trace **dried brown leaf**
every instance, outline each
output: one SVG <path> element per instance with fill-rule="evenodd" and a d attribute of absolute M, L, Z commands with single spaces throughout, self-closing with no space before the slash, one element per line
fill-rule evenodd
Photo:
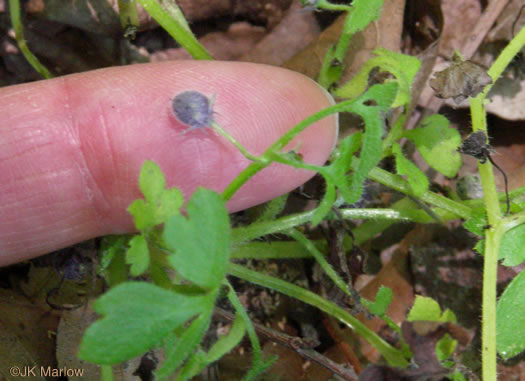
<path fill-rule="evenodd" d="M 482 67 L 470 61 L 464 61 L 455 53 L 451 66 L 444 70 L 436 73 L 434 78 L 430 80 L 430 85 L 434 91 L 436 97 L 445 99 L 452 98 L 457 105 L 468 97 L 474 97 L 483 91 L 484 87 L 492 82 L 492 79 Z"/>

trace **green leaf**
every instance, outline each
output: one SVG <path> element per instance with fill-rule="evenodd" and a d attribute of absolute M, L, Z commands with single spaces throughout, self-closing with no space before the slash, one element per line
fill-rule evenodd
<path fill-rule="evenodd" d="M 456 318 L 453 312 L 448 309 L 441 313 L 441 309 L 438 303 L 433 299 L 429 297 L 424 297 L 416 294 L 416 298 L 414 304 L 409 313 L 406 320 L 410 322 L 415 321 L 424 321 L 447 322 L 456 322 Z"/>
<path fill-rule="evenodd" d="M 332 209 L 333 205 L 336 200 L 336 189 L 333 183 L 327 183 L 325 192 L 321 201 L 318 206 L 314 212 L 311 223 L 313 227 L 317 226 L 326 216 Z"/>
<path fill-rule="evenodd" d="M 355 113 L 361 116 L 365 124 L 365 130 L 359 163 L 352 177 L 352 181 L 349 192 L 342 193 L 346 203 L 353 204 L 359 200 L 363 191 L 363 184 L 367 176 L 369 171 L 379 163 L 382 153 L 382 140 L 385 113 L 390 107 L 397 93 L 397 86 L 394 82 L 373 86 L 362 96 L 350 105 L 346 111 Z"/>
<path fill-rule="evenodd" d="M 396 161 L 396 167 L 398 175 L 403 175 L 407 176 L 407 180 L 413 192 L 414 196 L 419 197 L 425 193 L 428 190 L 429 184 L 428 180 L 424 173 L 413 163 L 404 157 L 399 144 L 395 143 L 392 147 L 392 151 L 395 157 Z"/>
<path fill-rule="evenodd" d="M 188 219 L 180 215 L 170 217 L 166 222 L 163 237 L 166 245 L 176 253 L 168 257 L 171 264 L 183 277 L 203 288 L 213 288 L 218 287 L 225 276 L 229 260 L 230 242 L 230 230 L 229 217 L 223 200 L 218 193 L 200 187 L 192 197 L 187 206 Z"/>
<path fill-rule="evenodd" d="M 317 82 L 323 87 L 328 88 L 332 84 L 338 81 L 342 73 L 343 68 L 342 65 L 334 66 L 333 64 L 335 57 L 335 46 L 330 46 L 325 55 L 319 75 Z"/>
<path fill-rule="evenodd" d="M 471 217 L 463 223 L 463 227 L 475 234 L 479 236 L 484 236 L 484 230 L 487 225 L 487 221 L 486 212 L 483 208 L 476 208 L 472 210 Z"/>
<path fill-rule="evenodd" d="M 152 161 L 146 160 L 141 169 L 139 177 L 139 186 L 147 202 L 155 203 L 159 199 L 163 192 L 166 184 L 164 176 L 158 165 Z"/>
<path fill-rule="evenodd" d="M 125 252 L 127 249 L 127 244 L 130 237 L 128 236 L 111 236 L 109 237 L 104 237 L 102 244 L 102 262 L 98 271 L 103 275 L 105 280 L 110 287 L 113 287 L 128 280 L 128 269 L 125 263 Z"/>
<path fill-rule="evenodd" d="M 446 309 L 443 313 L 440 319 L 441 322 L 449 322 L 456 323 L 456 317 L 454 313 L 454 312 L 449 309 Z"/>
<path fill-rule="evenodd" d="M 362 304 L 372 313 L 380 317 L 385 315 L 388 307 L 392 300 L 392 291 L 389 287 L 381 286 L 376 295 L 374 303 L 366 299 L 362 298 L 361 299 Z"/>
<path fill-rule="evenodd" d="M 95 311 L 104 316 L 88 328 L 81 342 L 78 355 L 82 360 L 99 364 L 112 365 L 132 358 L 142 354 L 161 341 L 171 331 L 202 311 L 210 308 L 210 300 L 215 294 L 201 294 L 185 295 L 172 292 L 144 282 L 126 282 L 111 289 L 94 303 Z"/>
<path fill-rule="evenodd" d="M 358 151 L 362 143 L 363 135 L 360 131 L 344 138 L 340 143 L 338 149 L 336 152 L 334 161 L 328 166 L 322 169 L 321 173 L 325 178 L 328 184 L 333 183 L 340 191 L 344 198 L 351 198 L 352 196 L 349 192 L 349 186 L 346 175 L 351 167 L 352 156 Z"/>
<path fill-rule="evenodd" d="M 236 347 L 240 342 L 244 336 L 246 332 L 246 326 L 243 318 L 238 314 L 236 314 L 236 317 L 230 330 L 227 335 L 220 338 L 210 349 L 207 355 L 207 362 L 210 363 L 217 361 L 223 356 L 228 353 Z"/>
<path fill-rule="evenodd" d="M 473 249 L 474 250 L 479 253 L 479 254 L 484 255 L 485 247 L 485 241 L 484 239 L 480 239 L 476 244 Z"/>
<path fill-rule="evenodd" d="M 178 188 L 173 188 L 169 189 L 166 189 L 158 201 L 156 210 L 155 211 L 155 222 L 157 225 L 165 222 L 167 218 L 173 215 L 179 214 L 180 208 L 183 206 L 184 200 L 182 193 Z"/>
<path fill-rule="evenodd" d="M 502 237 L 499 252 L 499 259 L 503 261 L 503 265 L 508 266 L 516 266 L 521 264 L 525 259 L 525 224 L 521 224 L 506 232 Z"/>
<path fill-rule="evenodd" d="M 155 371 L 155 379 L 158 381 L 166 380 L 184 361 L 189 355 L 193 353 L 203 338 L 209 326 L 211 318 L 211 308 L 209 313 L 204 313 L 197 317 L 183 333 L 173 346 L 166 348 L 166 359 L 163 363 L 160 368 Z M 189 378 L 182 378 L 187 380 Z"/>
<path fill-rule="evenodd" d="M 336 90 L 334 94 L 339 97 L 346 98 L 353 98 L 358 96 L 365 91 L 368 85 L 368 78 L 372 69 L 377 67 L 382 71 L 389 72 L 396 78 L 398 86 L 397 93 L 393 102 L 392 107 L 396 107 L 410 103 L 411 97 L 412 87 L 415 77 L 421 66 L 420 61 L 415 57 L 394 52 L 382 48 L 378 48 L 373 53 L 375 56 L 370 59 L 362 66 L 360 70 L 352 79 Z"/>
<path fill-rule="evenodd" d="M 460 133 L 455 129 L 449 127 L 449 122 L 443 115 L 433 115 L 423 120 L 422 127 L 411 130 L 405 131 L 404 136 L 414 143 L 424 159 L 432 168 L 448 177 L 455 177 L 462 164 L 461 156 L 457 150 L 462 143 Z"/>
<path fill-rule="evenodd" d="M 410 322 L 415 321 L 439 321 L 441 314 L 441 309 L 438 303 L 434 299 L 417 295 L 414 304 L 409 313 L 406 320 Z"/>
<path fill-rule="evenodd" d="M 450 358 L 454 352 L 456 348 L 457 344 L 457 340 L 453 339 L 447 332 L 436 344 L 436 353 L 437 359 L 441 362 L 446 360 Z"/>
<path fill-rule="evenodd" d="M 500 298 L 497 305 L 496 314 L 497 351 L 504 359 L 508 359 L 517 355 L 525 350 L 525 270 L 522 270 L 511 282 L 507 287 Z"/>
<path fill-rule="evenodd" d="M 128 236 L 122 235 L 110 235 L 102 238 L 101 247 L 101 256 L 100 263 L 98 271 L 101 273 L 105 272 L 112 262 L 115 256 L 122 254 L 125 250 L 127 245 Z"/>
<path fill-rule="evenodd" d="M 142 231 L 148 228 L 155 226 L 154 209 L 142 199 L 137 199 L 128 207 L 128 211 L 133 217 L 135 226 L 137 229 Z"/>
<path fill-rule="evenodd" d="M 237 313 L 237 315 L 227 335 L 220 337 L 212 346 L 208 353 L 199 350 L 193 353 L 186 362 L 183 368 L 179 371 L 177 380 L 188 380 L 201 373 L 204 368 L 212 363 L 217 361 L 232 350 L 239 344 L 246 332 L 244 320 Z M 172 348 L 176 350 L 179 346 L 185 348 L 187 344 L 183 346 L 181 343 L 182 339 Z M 161 374 L 169 375 L 173 371 L 173 367 L 171 366 L 172 370 L 163 370 Z M 157 375 L 159 375 L 160 369 Z"/>
<path fill-rule="evenodd" d="M 257 218 L 255 222 L 259 222 L 273 220 L 282 212 L 286 205 L 288 199 L 289 193 L 277 197 L 271 200 L 264 206 L 264 210 L 262 214 Z"/>
<path fill-rule="evenodd" d="M 130 271 L 131 275 L 135 277 L 140 275 L 144 273 L 149 266 L 150 260 L 150 256 L 147 241 L 143 235 L 139 235 L 132 238 L 129 243 L 130 246 L 126 253 L 126 263 L 131 265 Z"/>
<path fill-rule="evenodd" d="M 451 380 L 452 381 L 467 381 L 467 380 L 463 374 L 459 371 L 456 371 L 449 376 Z"/>
<path fill-rule="evenodd" d="M 384 0 L 354 0 L 352 3 L 353 10 L 351 11 L 349 23 L 350 27 L 348 31 L 349 34 L 354 34 L 364 29 L 367 25 L 376 20 L 380 17 L 381 11 L 383 4 Z"/>
<path fill-rule="evenodd" d="M 353 297 L 349 289 L 347 284 L 339 275 L 325 257 L 308 238 L 304 235 L 297 229 L 291 229 L 286 232 L 286 234 L 293 238 L 304 246 L 311 254 L 328 277 L 346 294 L 350 297 Z"/>
<path fill-rule="evenodd" d="M 362 139 L 362 133 L 358 132 L 344 138 L 340 143 L 339 147 L 335 153 L 335 158 L 330 165 L 320 168 L 319 172 L 325 178 L 326 184 L 326 191 L 318 207 L 313 214 L 311 224 L 315 226 L 322 221 L 331 210 L 336 200 L 336 186 L 344 197 L 350 198 L 349 187 L 347 180 L 346 173 L 350 170 L 352 155 L 358 151 L 360 147 Z"/>
<path fill-rule="evenodd" d="M 236 311 L 236 314 L 242 318 L 245 324 L 245 329 L 252 346 L 252 359 L 253 363 L 251 368 L 243 379 L 245 381 L 250 381 L 255 379 L 274 363 L 277 357 L 275 356 L 265 361 L 262 356 L 262 351 L 258 337 L 252 322 L 249 316 L 230 283 L 226 281 L 229 291 L 228 292 L 228 299 Z"/>
<path fill-rule="evenodd" d="M 139 186 L 145 198 L 145 201 L 141 199 L 136 200 L 128 207 L 128 211 L 132 214 L 136 228 L 141 231 L 152 228 L 165 222 L 168 217 L 179 214 L 180 209 L 183 204 L 183 196 L 180 190 L 175 188 L 164 190 L 166 184 L 164 176 L 158 165 L 151 161 L 145 161 L 141 169 L 139 177 Z"/>

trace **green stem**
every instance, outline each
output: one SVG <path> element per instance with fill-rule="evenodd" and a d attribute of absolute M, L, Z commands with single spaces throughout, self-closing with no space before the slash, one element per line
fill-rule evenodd
<path fill-rule="evenodd" d="M 232 285 L 225 279 L 224 283 L 228 288 L 228 299 L 234 308 L 236 312 L 243 320 L 245 324 L 246 331 L 250 340 L 252 346 L 254 367 L 260 367 L 263 362 L 262 351 L 259 340 L 254 327 L 250 318 L 244 307 L 238 297 Z"/>
<path fill-rule="evenodd" d="M 352 15 L 354 8 L 350 6 L 342 4 L 333 4 L 325 0 L 319 0 L 317 3 L 317 8 L 332 11 L 338 11 L 347 12 L 347 14 L 339 40 L 333 53 L 333 58 L 339 62 L 342 63 L 345 57 L 349 45 L 354 33 L 351 33 L 352 23 L 356 20 L 353 20 Z"/>
<path fill-rule="evenodd" d="M 452 213 L 464 219 L 468 219 L 471 215 L 471 210 L 468 206 L 427 190 L 419 199 L 424 202 Z M 411 189 L 406 180 L 385 170 L 375 167 L 369 173 L 369 178 L 390 188 L 398 191 L 407 195 L 411 195 Z M 352 165 L 353 168 L 357 168 L 358 160 L 357 158 L 353 158 Z"/>
<path fill-rule="evenodd" d="M 393 347 L 372 331 L 367 326 L 338 306 L 316 294 L 295 285 L 267 275 L 248 269 L 236 264 L 231 263 L 229 269 L 230 274 L 241 279 L 257 284 L 264 287 L 270 288 L 315 307 L 334 317 L 348 326 L 377 349 L 384 357 L 390 365 L 400 367 L 406 367 L 408 364 L 401 351 Z"/>
<path fill-rule="evenodd" d="M 249 153 L 244 146 L 243 146 L 230 134 L 225 130 L 216 122 L 211 122 L 210 125 L 216 131 L 230 142 L 248 159 L 255 162 L 259 162 L 264 165 L 270 164 L 268 160 L 262 157 L 258 157 Z"/>
<path fill-rule="evenodd" d="M 352 18 L 352 9 L 347 14 L 340 37 L 335 49 L 334 53 L 334 57 L 337 61 L 341 63 L 343 62 L 350 43 L 354 33 L 351 33 L 352 23 L 356 21 Z"/>
<path fill-rule="evenodd" d="M 311 254 L 304 249 L 304 247 L 295 241 L 254 241 L 249 243 L 233 245 L 230 256 L 231 259 L 257 259 L 261 260 L 276 259 L 286 259 L 311 258 Z M 325 240 L 317 240 L 312 243 L 322 252 L 327 252 L 327 246 Z"/>
<path fill-rule="evenodd" d="M 275 153 L 280 151 L 296 136 L 312 124 L 329 116 L 336 113 L 345 111 L 355 100 L 349 100 L 326 108 L 306 118 L 297 124 L 285 133 L 264 152 L 259 158 L 260 160 L 251 164 L 232 181 L 223 192 L 222 195 L 225 200 L 229 200 L 239 189 L 244 184 L 259 171 L 263 169 L 271 163 L 271 159 L 275 157 Z"/>
<path fill-rule="evenodd" d="M 298 226 L 311 220 L 314 210 L 278 219 L 272 223 L 261 221 L 255 225 L 233 229 L 233 240 L 231 258 L 240 259 L 248 258 L 259 259 L 307 258 L 312 256 L 294 241 L 275 241 L 271 242 L 257 241 L 249 241 L 268 234 L 284 232 L 289 228 Z M 365 216 L 371 218 L 352 230 L 355 240 L 345 240 L 345 249 L 350 250 L 353 245 L 360 245 L 376 236 L 394 223 L 411 221 L 422 223 L 432 223 L 436 222 L 423 210 L 414 210 L 418 206 L 408 199 L 402 199 L 392 205 L 393 210 L 387 209 L 340 209 L 341 216 L 346 219 L 361 219 Z M 433 212 L 437 214 L 442 221 L 457 220 L 457 215 L 449 213 L 440 213 L 441 209 L 434 209 Z M 525 215 L 519 220 L 515 219 L 516 215 L 504 225 L 506 231 L 520 224 L 522 219 L 525 220 Z M 311 241 L 320 252 L 327 252 L 325 239 Z M 393 212 L 400 212 L 394 218 L 389 219 Z M 337 216 L 329 214 L 326 219 L 338 218 Z"/>
<path fill-rule="evenodd" d="M 306 212 L 282 217 L 276 220 L 264 221 L 233 229 L 232 236 L 232 241 L 236 243 L 249 241 L 269 234 L 273 234 L 283 232 L 311 221 L 312 217 L 315 213 L 315 209 Z M 369 209 L 349 208 L 347 209 L 340 209 L 339 211 L 344 219 L 371 219 L 377 221 L 408 222 L 412 221 L 426 223 L 435 222 L 427 214 L 421 211 L 417 211 L 384 209 Z M 328 216 L 329 219 L 337 218 Z"/>
<path fill-rule="evenodd" d="M 325 0 L 318 0 L 316 5 L 317 9 L 322 9 L 332 11 L 342 11 L 347 13 L 340 37 L 335 47 L 331 45 L 325 54 L 317 81 L 320 85 L 326 89 L 330 89 L 340 78 L 342 74 L 342 65 L 349 45 L 354 33 L 352 33 L 351 29 L 353 22 L 352 14 L 354 9 L 352 6 L 341 4 L 333 4 Z M 333 65 L 337 63 L 340 65 Z"/>
<path fill-rule="evenodd" d="M 137 0 L 141 5 L 167 32 L 185 49 L 189 52 L 194 59 L 208 60 L 212 60 L 213 58 L 210 54 L 198 41 L 189 28 L 187 23 L 179 9 L 176 5 L 166 3 L 167 7 L 163 7 L 155 0 Z"/>
<path fill-rule="evenodd" d="M 482 304 L 482 380 L 497 380 L 497 364 L 496 341 L 496 326 L 497 280 L 498 256 L 500 242 L 502 234 L 501 229 L 497 229 L 495 226 L 487 230 L 485 238 L 484 266 L 483 275 Z"/>
<path fill-rule="evenodd" d="M 23 35 L 23 25 L 21 19 L 21 11 L 20 7 L 19 0 L 9 0 L 9 6 L 10 16 L 13 28 L 15 33 L 15 37 L 19 48 L 22 53 L 26 59 L 31 65 L 40 75 L 46 79 L 54 78 L 51 73 L 38 59 L 29 49 Z"/>
<path fill-rule="evenodd" d="M 119 14 L 121 24 L 124 29 L 129 26 L 133 26 L 137 27 L 140 25 L 139 18 L 137 10 L 136 1 L 134 0 L 118 0 Z"/>
<path fill-rule="evenodd" d="M 102 381 L 114 381 L 114 377 L 113 373 L 112 366 L 108 365 L 101 365 L 101 377 Z"/>
<path fill-rule="evenodd" d="M 337 286 L 348 296 L 351 298 L 354 298 L 352 294 L 346 283 L 328 262 L 325 257 L 309 239 L 299 231 L 295 229 L 291 229 L 286 232 L 287 236 L 288 235 L 304 246 L 304 247 L 314 258 L 326 274 L 334 283 Z"/>
<path fill-rule="evenodd" d="M 350 6 L 342 4 L 333 4 L 325 0 L 318 0 L 317 5 L 316 3 L 316 8 L 321 9 L 332 11 L 336 11 L 347 12 L 351 11 L 353 8 Z"/>
<path fill-rule="evenodd" d="M 484 261 L 482 307 L 482 379 L 487 380 L 497 380 L 497 372 L 496 331 L 497 276 L 498 255 L 501 238 L 505 228 L 503 222 L 495 184 L 494 175 L 491 162 L 487 160 L 484 164 L 478 163 L 478 167 L 484 194 L 484 199 L 488 222 L 491 228 L 486 229 Z M 484 91 L 470 101 L 472 124 L 473 131 L 483 131 L 487 135 L 486 112 L 484 106 L 484 102 L 487 94 L 508 65 L 525 44 L 525 27 L 521 30 L 504 49 L 488 71 L 492 79 L 492 84 L 485 87 Z"/>

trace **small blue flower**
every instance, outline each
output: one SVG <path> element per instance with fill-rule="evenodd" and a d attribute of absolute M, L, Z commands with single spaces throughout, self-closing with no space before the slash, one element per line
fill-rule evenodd
<path fill-rule="evenodd" d="M 210 126 L 213 121 L 213 109 L 214 95 L 209 99 L 199 91 L 185 91 L 175 96 L 171 101 L 172 110 L 176 118 L 182 123 L 190 127 L 184 133 L 188 132 L 192 130 Z"/>

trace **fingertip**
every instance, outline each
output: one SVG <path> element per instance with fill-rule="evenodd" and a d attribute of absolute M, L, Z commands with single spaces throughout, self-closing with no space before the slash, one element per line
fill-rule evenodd
<path fill-rule="evenodd" d="M 216 134 L 196 129 L 182 134 L 187 128 L 173 115 L 171 103 L 176 94 L 189 90 L 199 91 L 209 97 L 215 94 L 214 118 L 251 153 L 259 155 L 291 128 L 305 118 L 333 104 L 333 99 L 313 81 L 302 75 L 285 69 L 246 63 L 178 61 L 106 69 L 7 88 L 0 91 L 0 110 L 9 129 L 0 129 L 0 138 L 4 152 L 0 157 L 0 192 L 4 201 L 0 208 L 4 219 L 0 225 L 0 263 L 6 264 L 36 256 L 99 235 L 129 232 L 134 228 L 127 208 L 133 200 L 142 197 L 138 185 L 138 178 L 142 164 L 147 160 L 154 160 L 166 175 L 168 186 L 181 188 L 187 200 L 199 185 L 222 192 L 250 163 L 236 148 Z M 274 198 L 297 187 L 314 175 L 312 171 L 300 170 L 280 164 L 273 164 L 249 180 L 228 203 L 229 211 L 237 211 Z M 292 141 L 285 149 L 298 149 L 306 163 L 322 166 L 331 153 L 337 138 L 337 117 L 332 115 L 311 125 Z"/>

